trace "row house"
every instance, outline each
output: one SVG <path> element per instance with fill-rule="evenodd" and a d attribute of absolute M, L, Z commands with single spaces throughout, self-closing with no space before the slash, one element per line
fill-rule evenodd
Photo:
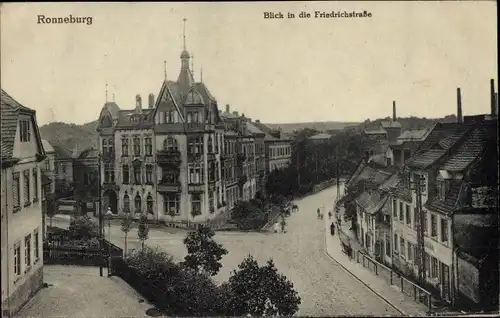
<path fill-rule="evenodd" d="M 1 94 L 1 211 L 1 270 L 2 292 L 2 316 L 10 317 L 15 315 L 24 304 L 30 299 L 42 288 L 43 280 L 43 263 L 42 234 L 43 230 L 41 197 L 42 193 L 42 172 L 44 165 L 45 154 L 36 119 L 35 111 L 20 104 L 2 89 Z"/>
<path fill-rule="evenodd" d="M 213 218 L 225 210 L 226 194 L 222 177 L 222 162 L 224 142 L 224 124 L 220 118 L 216 100 L 211 94 L 203 82 L 195 82 L 192 70 L 189 66 L 190 55 L 185 48 L 181 54 L 181 68 L 177 81 L 164 80 L 157 98 L 150 94 L 148 100 L 148 108 L 143 108 L 141 96 L 137 94 L 135 109 L 122 111 L 114 102 L 105 104 L 100 114 L 98 130 L 99 134 L 99 151 L 102 155 L 102 163 L 100 175 L 104 209 L 109 207 L 113 213 L 123 212 L 130 213 L 136 217 L 142 213 L 147 215 L 149 219 L 170 223 L 187 222 L 203 222 Z"/>
<path fill-rule="evenodd" d="M 272 171 L 278 169 L 282 169 L 290 166 L 292 158 L 292 152 L 291 143 L 292 139 L 289 135 L 282 133 L 280 129 L 272 129 L 259 121 L 259 120 L 254 121 L 256 122 L 252 122 L 257 128 L 266 134 L 264 139 L 265 147 L 265 156 L 266 176 Z"/>
<path fill-rule="evenodd" d="M 400 137 L 402 128 L 401 124 L 397 121 L 396 110 L 396 104 L 393 100 L 393 114 L 391 120 L 386 120 L 382 121 L 376 129 L 365 129 L 363 132 L 363 138 L 367 147 L 365 150 L 365 158 L 372 157 L 375 159 L 381 157 L 385 162 L 385 154 L 389 145 L 397 144 L 397 138 Z"/>

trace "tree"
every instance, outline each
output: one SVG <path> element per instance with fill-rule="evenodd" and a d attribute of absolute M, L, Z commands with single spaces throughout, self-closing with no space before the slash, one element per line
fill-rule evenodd
<path fill-rule="evenodd" d="M 235 222 L 237 227 L 243 230 L 260 229 L 267 221 L 266 213 L 262 209 L 248 201 L 239 201 L 236 205 L 232 213 L 232 217 Z"/>
<path fill-rule="evenodd" d="M 148 239 L 149 229 L 147 221 L 147 216 L 143 213 L 142 212 L 139 219 L 138 232 L 138 238 L 141 242 L 142 248 L 144 251 L 144 245 L 146 240 Z"/>
<path fill-rule="evenodd" d="M 50 225 L 52 228 L 52 220 L 57 210 L 57 200 L 55 194 L 51 193 L 47 194 L 45 199 L 46 203 L 46 210 L 45 214 L 50 218 Z"/>
<path fill-rule="evenodd" d="M 189 232 L 183 242 L 185 244 L 188 253 L 185 257 L 183 264 L 184 268 L 189 268 L 202 273 L 208 274 L 209 276 L 213 276 L 217 274 L 222 266 L 220 262 L 223 256 L 229 252 L 220 244 L 216 243 L 214 239 L 215 232 L 210 228 L 205 226 L 201 226 L 195 231 Z"/>
<path fill-rule="evenodd" d="M 253 257 L 249 255 L 243 261 L 229 279 L 228 283 L 223 285 L 228 298 L 227 303 L 227 310 L 229 315 L 241 316 L 249 314 L 253 316 L 292 316 L 298 311 L 301 300 L 294 288 L 292 283 L 284 276 L 278 272 L 272 260 L 269 260 L 266 265 L 261 267 Z"/>
<path fill-rule="evenodd" d="M 74 218 L 70 221 L 69 234 L 72 239 L 82 240 L 80 239 L 89 239 L 97 237 L 98 232 L 98 228 L 94 221 L 90 217 L 85 215 L 86 216 L 81 216 Z"/>
<path fill-rule="evenodd" d="M 127 245 L 128 247 L 128 234 L 131 230 L 132 229 L 133 221 L 130 217 L 130 213 L 121 213 L 121 229 L 123 233 L 124 231 L 125 237 L 124 245 L 125 249 L 124 250 L 126 256 L 128 250 Z"/>

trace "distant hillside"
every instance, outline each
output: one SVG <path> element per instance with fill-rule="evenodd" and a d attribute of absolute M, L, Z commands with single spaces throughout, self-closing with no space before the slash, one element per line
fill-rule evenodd
<path fill-rule="evenodd" d="M 42 138 L 48 141 L 53 145 L 61 146 L 71 151 L 75 149 L 75 145 L 79 151 L 95 146 L 97 142 L 97 134 L 96 129 L 97 125 L 97 121 L 92 122 L 81 125 L 69 124 L 61 122 L 53 122 L 47 125 L 40 127 L 40 131 Z"/>
<path fill-rule="evenodd" d="M 64 147 L 73 151 L 76 145 L 79 151 L 96 145 L 97 139 L 97 134 L 96 129 L 97 125 L 97 121 L 93 121 L 82 125 L 69 124 L 60 122 L 55 122 L 42 126 L 40 130 L 42 137 L 52 144 Z M 391 119 L 389 117 L 372 121 L 368 120 L 362 123 L 336 122 L 320 122 L 298 123 L 274 124 L 265 124 L 274 129 L 280 127 L 284 133 L 289 133 L 306 128 L 322 131 L 341 130 L 348 126 L 354 126 L 360 129 L 372 129 L 377 128 L 381 121 Z M 410 129 L 422 129 L 431 127 L 435 122 L 456 122 L 456 115 L 449 115 L 443 118 L 430 119 L 414 117 L 404 118 L 397 118 L 402 126 L 403 130 Z"/>
<path fill-rule="evenodd" d="M 296 130 L 301 130 L 307 128 L 314 129 L 318 131 L 341 130 L 348 126 L 354 126 L 359 125 L 359 122 L 355 123 L 343 122 L 326 121 L 324 122 L 319 122 L 297 123 L 273 124 L 265 124 L 269 127 L 275 129 L 279 127 L 281 128 L 282 132 L 287 133 L 292 133 Z"/>

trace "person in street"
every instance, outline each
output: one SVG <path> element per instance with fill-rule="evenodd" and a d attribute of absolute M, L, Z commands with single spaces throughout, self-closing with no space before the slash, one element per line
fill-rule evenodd
<path fill-rule="evenodd" d="M 280 224 L 281 226 L 281 231 L 284 233 L 286 233 L 285 226 L 286 228 L 286 221 L 284 217 L 282 217 L 281 220 Z"/>
<path fill-rule="evenodd" d="M 317 217 L 320 218 L 320 208 L 318 208 L 317 211 Z"/>
<path fill-rule="evenodd" d="M 330 210 L 328 214 L 329 218 L 330 220 L 332 216 L 332 211 Z"/>
<path fill-rule="evenodd" d="M 335 224 L 333 221 L 330 226 L 330 231 L 332 236 L 336 235 L 335 234 Z"/>

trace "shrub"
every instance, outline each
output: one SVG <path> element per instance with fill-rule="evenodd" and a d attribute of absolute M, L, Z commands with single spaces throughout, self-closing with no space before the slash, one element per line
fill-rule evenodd
<path fill-rule="evenodd" d="M 98 236 L 98 227 L 95 223 L 90 217 L 86 216 L 80 216 L 71 220 L 69 228 L 69 234 L 72 239 L 88 239 L 93 238 Z"/>

